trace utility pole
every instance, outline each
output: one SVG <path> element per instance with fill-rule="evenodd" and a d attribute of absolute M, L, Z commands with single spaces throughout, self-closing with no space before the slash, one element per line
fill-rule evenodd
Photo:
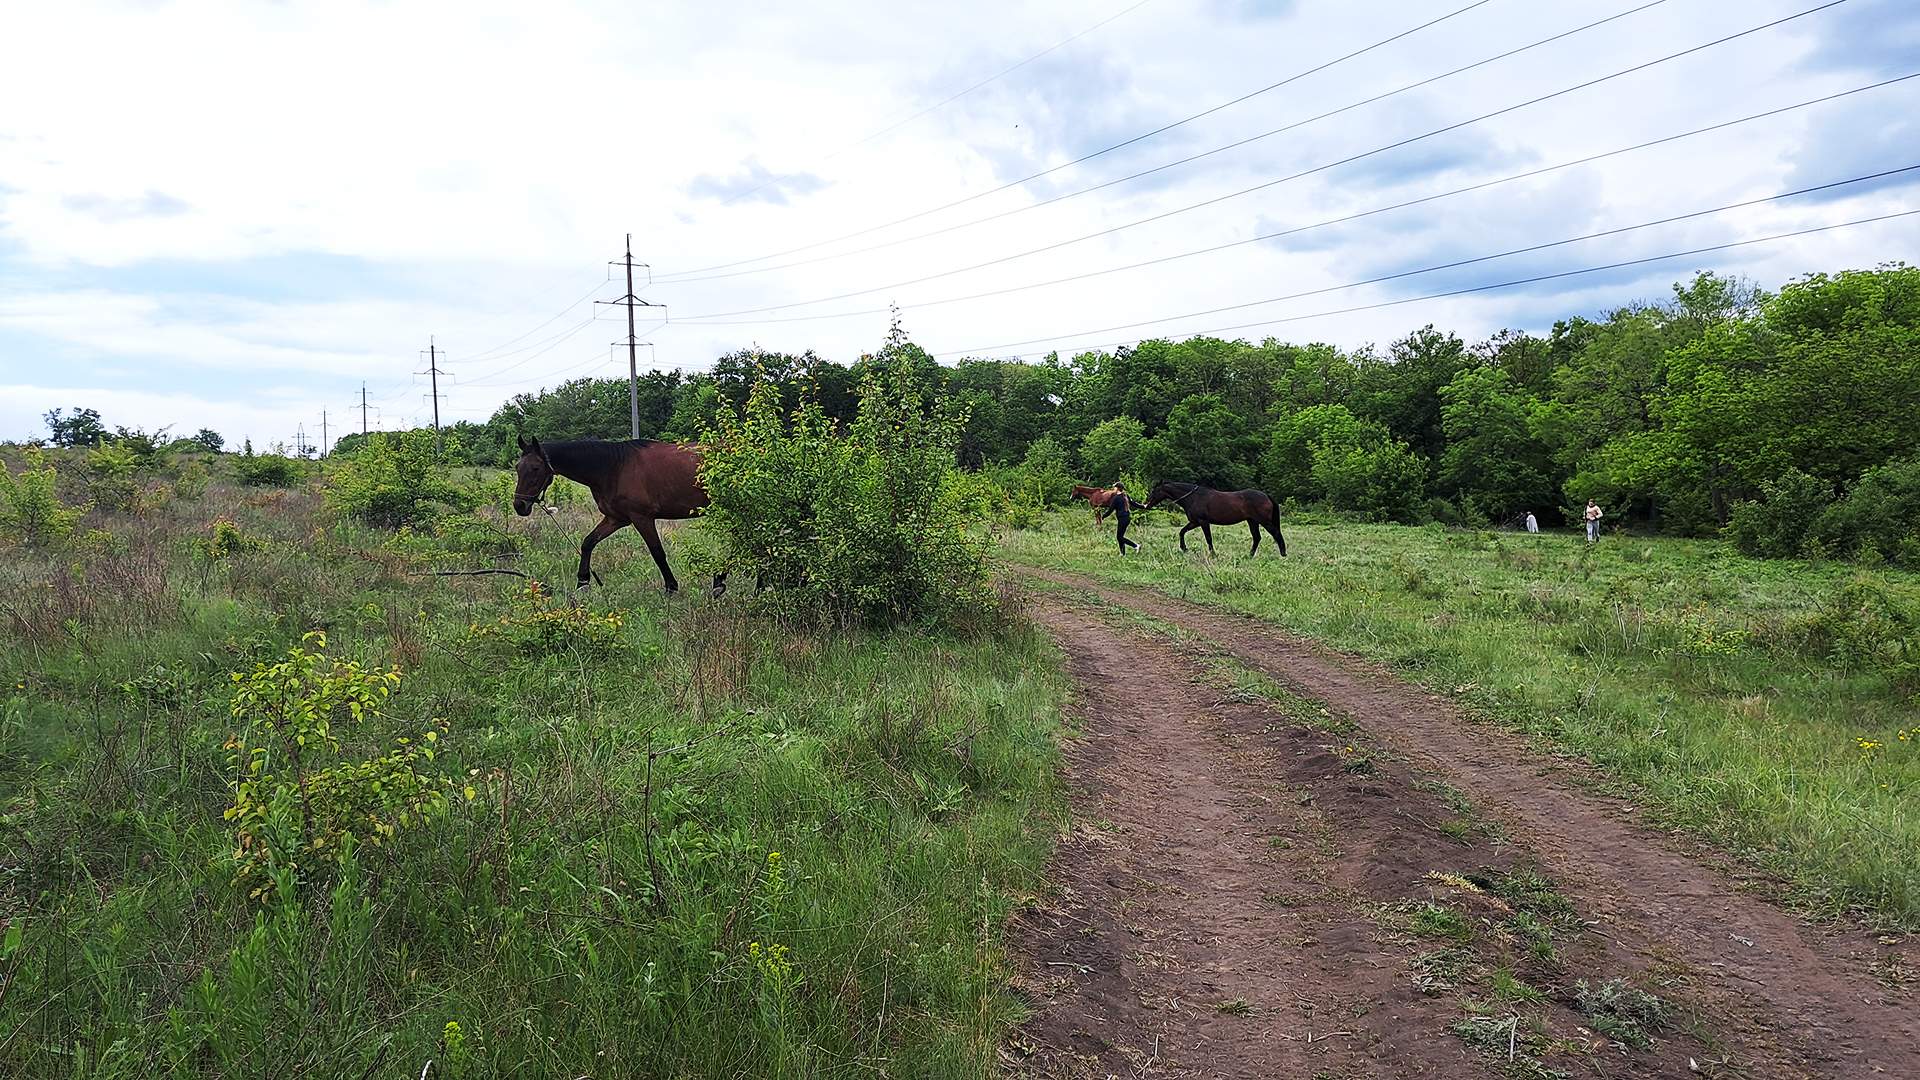
<path fill-rule="evenodd" d="M 322 441 L 320 445 L 320 456 L 324 457 L 326 455 L 329 442 L 328 435 L 328 421 L 326 409 L 322 412 Z"/>
<path fill-rule="evenodd" d="M 433 407 L 433 424 L 436 438 L 435 445 L 437 456 L 441 447 L 441 432 L 439 414 L 439 401 L 441 397 L 437 389 L 437 376 L 443 373 L 437 367 L 437 348 L 430 334 L 429 365 L 427 371 L 415 373 L 417 374 L 430 374 L 432 390 L 430 396 Z"/>
<path fill-rule="evenodd" d="M 650 284 L 650 268 L 645 263 L 637 264 L 633 261 L 631 250 L 631 234 L 627 233 L 624 259 L 610 264 L 624 266 L 626 278 L 626 293 L 618 299 L 596 303 L 626 306 L 627 312 L 628 334 L 625 341 L 628 350 L 630 385 L 631 438 L 639 439 L 640 433 L 637 370 L 637 349 L 641 342 L 637 339 L 634 308 L 638 306 L 661 308 L 664 319 L 665 306 L 651 303 L 638 298 L 634 291 L 633 270 L 637 266 L 647 270 Z"/>
<path fill-rule="evenodd" d="M 366 384 L 363 380 L 360 408 L 362 415 L 363 424 L 362 431 L 363 436 L 368 435 L 368 423 L 367 418 L 368 408 Z"/>

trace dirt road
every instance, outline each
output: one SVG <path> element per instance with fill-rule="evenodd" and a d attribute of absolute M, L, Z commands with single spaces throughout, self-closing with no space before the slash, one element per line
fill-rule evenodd
<path fill-rule="evenodd" d="M 1324 651 L 1255 621 L 1137 590 L 1120 593 L 1073 574 L 1029 571 L 1072 592 L 1042 591 L 1036 615 L 1068 653 L 1082 731 L 1067 753 L 1077 828 L 1055 857 L 1060 896 L 1014 925 L 1036 1014 L 1008 1052 L 1011 1072 L 1055 1076 L 1294 1077 L 1670 1076 L 1819 1077 L 1920 1076 L 1920 1031 L 1910 998 L 1874 977 L 1904 945 L 1813 927 L 1748 894 L 1610 801 L 1582 790 L 1578 768 L 1551 760 L 1382 671 Z M 1309 700 L 1233 691 L 1212 652 L 1268 676 Z M 1673 1007 L 1661 1018 L 1610 1000 L 1608 984 L 1652 989 Z M 1191 636 L 1185 643 L 1117 613 L 1136 611 Z"/>

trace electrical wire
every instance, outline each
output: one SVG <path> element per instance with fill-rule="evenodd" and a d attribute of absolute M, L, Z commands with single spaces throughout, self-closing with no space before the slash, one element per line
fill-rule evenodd
<path fill-rule="evenodd" d="M 1759 237 L 1570 270 L 1531 276 L 1512 280 L 1342 308 L 1185 332 L 1188 337 L 1222 333 L 1397 306 L 1427 300 L 1466 295 L 1727 250 L 1832 231 L 1838 229 L 1920 215 L 1920 209 L 1911 209 L 1837 223 Z M 948 356 L 971 356 L 1020 345 L 1067 340 L 1106 331 L 1091 330 L 1082 332 L 946 352 Z M 1085 346 L 1081 348 L 1115 347 L 1154 339 L 1140 338 Z M 1149 322 L 1164 322 L 1202 315 L 1210 312 L 1198 312 Z M 1356 287 L 1360 282 L 1338 288 Z"/>
<path fill-rule="evenodd" d="M 1242 239 L 1143 260 L 1042 281 L 933 300 L 902 303 L 903 308 L 916 310 L 1018 293 L 1172 262 L 1299 234 L 1523 180 L 1762 119 L 1919 78 L 1920 72 L 1915 72 L 1658 138 L 1444 191 L 1294 227 L 1267 232 Z M 761 325 L 872 316 L 889 312 L 891 308 L 881 307 L 852 311 L 763 319 L 729 320 L 691 315 L 677 321 L 702 325 Z"/>
<path fill-rule="evenodd" d="M 768 260 L 855 238 L 918 219 L 1011 189 L 1146 140 L 1267 93 L 1464 14 L 1492 0 L 1475 0 L 1465 6 L 1318 65 L 1196 113 L 1066 162 L 969 196 L 900 218 L 853 232 L 772 253 L 736 261 L 658 275 L 663 282 Z"/>
<path fill-rule="evenodd" d="M 675 280 L 680 285 L 757 274 L 839 260 L 924 240 L 994 222 L 1139 179 L 1258 142 L 1503 60 L 1664 4 L 1668 0 L 1649 0 L 1637 6 L 1602 18 L 1360 100 L 1244 138 L 1139 171 L 1003 211 L 936 229 L 850 250 L 766 266 Z"/>
<path fill-rule="evenodd" d="M 1842 4 L 1849 0 L 1828 0 L 1821 4 L 1695 46 L 1413 136 L 1222 195 L 1073 238 L 949 270 L 866 288 L 800 301 L 739 310 L 681 317 L 681 321 L 766 313 L 877 293 L 998 265 L 1077 244 L 1214 205 L 1413 144 L 1660 65 Z"/>
<path fill-rule="evenodd" d="M 1138 0 L 1134 4 L 1067 38 L 997 73 L 918 111 L 907 117 L 841 148 L 818 160 L 822 164 L 901 128 L 1038 60 L 1148 4 L 1153 0 Z M 776 176 L 746 191 L 735 194 L 722 201 L 721 205 L 726 206 L 757 193 L 778 182 L 780 178 Z"/>

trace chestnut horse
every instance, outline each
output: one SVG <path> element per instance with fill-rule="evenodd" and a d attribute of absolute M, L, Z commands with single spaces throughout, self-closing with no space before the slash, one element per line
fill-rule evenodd
<path fill-rule="evenodd" d="M 1211 554 L 1214 550 L 1210 530 L 1210 524 L 1229 525 L 1247 521 L 1252 535 L 1250 557 L 1258 551 L 1263 526 L 1271 533 L 1282 556 L 1286 556 L 1286 544 L 1279 528 L 1278 504 L 1265 492 L 1254 489 L 1225 492 L 1189 483 L 1161 482 L 1153 487 L 1144 509 L 1151 509 L 1164 502 L 1173 502 L 1187 513 L 1188 523 L 1179 531 L 1180 549 L 1186 551 L 1185 534 L 1196 527 L 1202 530 Z"/>
<path fill-rule="evenodd" d="M 627 441 L 574 440 L 544 444 L 523 437 L 519 441 L 521 454 L 516 464 L 517 483 L 512 504 L 517 515 L 527 516 L 557 474 L 587 486 L 604 518 L 582 541 L 577 580 L 582 588 L 592 580 L 591 553 L 599 542 L 629 523 L 642 535 L 660 571 L 668 593 L 678 591 L 656 528 L 656 519 L 690 519 L 710 503 L 697 475 L 702 455 L 696 447 L 644 439 Z M 725 590 L 725 573 L 716 575 L 712 586 L 716 596 Z"/>
<path fill-rule="evenodd" d="M 1074 499 L 1086 499 L 1092 507 L 1096 524 L 1100 523 L 1110 508 L 1110 501 L 1116 489 L 1094 487 L 1085 485 L 1075 484 L 1072 489 Z"/>

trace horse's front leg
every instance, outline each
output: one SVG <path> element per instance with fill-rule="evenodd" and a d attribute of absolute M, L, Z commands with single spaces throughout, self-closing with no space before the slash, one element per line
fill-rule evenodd
<path fill-rule="evenodd" d="M 657 529 L 655 519 L 648 517 L 635 519 L 633 524 L 643 537 L 662 575 L 665 589 L 670 593 L 678 591 L 678 585 L 669 567 Z"/>
<path fill-rule="evenodd" d="M 1179 530 L 1178 538 L 1180 550 L 1184 552 L 1188 550 L 1185 540 L 1186 534 L 1201 523 L 1191 520 Z"/>
<path fill-rule="evenodd" d="M 1209 551 L 1210 555 L 1214 554 L 1214 545 L 1211 537 L 1210 526 L 1208 522 L 1202 520 L 1199 524 L 1205 538 Z"/>
<path fill-rule="evenodd" d="M 598 543 L 623 525 L 610 516 L 603 516 L 602 521 L 582 540 L 580 558 L 577 573 L 577 584 L 584 589 L 591 581 L 591 554 Z"/>

